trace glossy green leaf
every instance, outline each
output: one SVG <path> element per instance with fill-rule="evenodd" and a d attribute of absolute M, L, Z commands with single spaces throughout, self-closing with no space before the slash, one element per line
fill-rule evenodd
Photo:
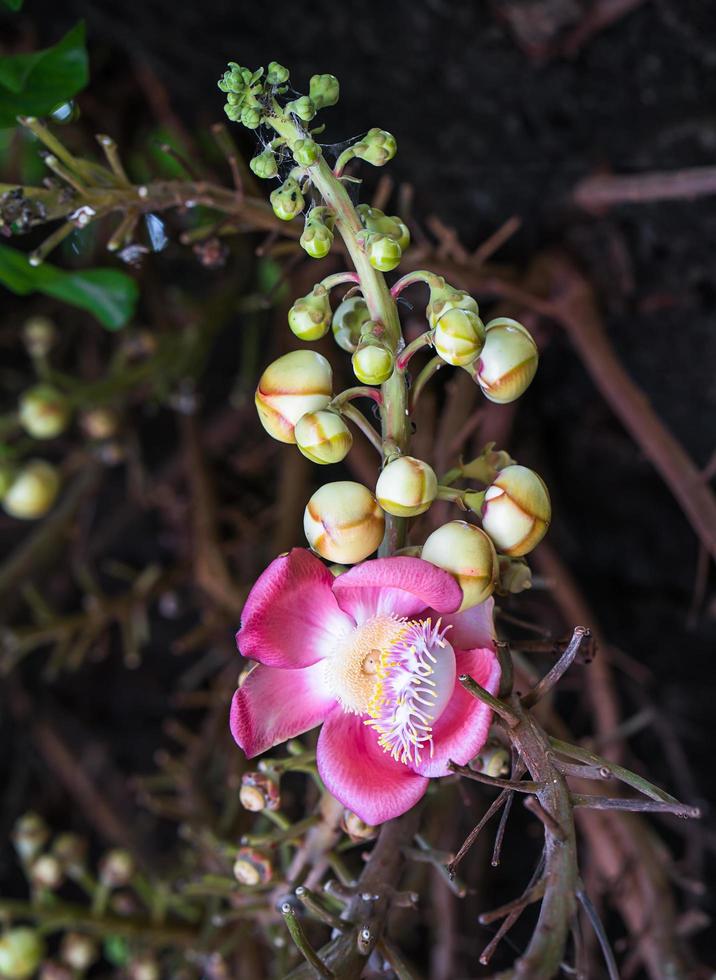
<path fill-rule="evenodd" d="M 138 288 L 134 279 L 119 270 L 103 269 L 64 270 L 46 263 L 33 267 L 22 252 L 4 245 L 0 245 L 0 282 L 13 292 L 20 295 L 39 292 L 90 312 L 108 329 L 117 330 L 124 326 L 134 313 L 138 297 Z"/>
<path fill-rule="evenodd" d="M 0 127 L 14 126 L 18 115 L 42 116 L 48 114 L 74 96 L 87 84 L 89 76 L 84 24 L 80 21 L 56 46 L 32 53 L 0 57 Z"/>

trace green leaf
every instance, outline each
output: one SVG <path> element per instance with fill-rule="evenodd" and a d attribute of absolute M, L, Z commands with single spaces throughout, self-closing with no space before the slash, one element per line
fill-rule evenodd
<path fill-rule="evenodd" d="M 24 0 L 1 0 L 2 3 L 12 11 L 18 11 L 22 6 Z"/>
<path fill-rule="evenodd" d="M 74 96 L 87 84 L 89 76 L 87 52 L 85 46 L 85 26 L 81 21 L 55 46 L 38 52 L 4 57 L 0 57 L 0 127 L 14 126 L 18 115 L 42 116 L 51 112 Z"/>
<path fill-rule="evenodd" d="M 0 244 L 0 282 L 13 292 L 20 295 L 39 292 L 90 312 L 108 329 L 117 330 L 124 326 L 134 313 L 138 297 L 138 289 L 136 281 L 121 271 L 110 269 L 91 269 L 69 271 L 44 263 L 35 267 L 30 264 L 25 255 L 17 250 Z"/>

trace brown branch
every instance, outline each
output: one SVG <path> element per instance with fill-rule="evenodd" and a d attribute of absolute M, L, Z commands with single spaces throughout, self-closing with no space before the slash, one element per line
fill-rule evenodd
<path fill-rule="evenodd" d="M 523 696 L 521 700 L 524 707 L 528 708 L 533 706 L 547 694 L 558 682 L 571 665 L 576 657 L 583 642 L 589 638 L 591 632 L 585 627 L 575 627 L 571 640 L 563 654 L 553 667 L 538 683 L 533 689 Z"/>
<path fill-rule="evenodd" d="M 697 197 L 716 194 L 716 166 L 706 166 L 683 169 L 671 172 L 657 172 L 628 175 L 601 175 L 586 177 L 577 184 L 572 192 L 571 199 L 578 206 L 588 211 L 598 211 L 613 205 L 636 204 L 667 200 L 692 200 Z"/>

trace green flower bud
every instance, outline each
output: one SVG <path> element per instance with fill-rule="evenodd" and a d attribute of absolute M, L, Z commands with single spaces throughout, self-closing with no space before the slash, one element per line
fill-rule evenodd
<path fill-rule="evenodd" d="M 411 239 L 409 230 L 407 226 L 399 217 L 394 216 L 390 219 L 398 226 L 399 235 L 397 240 L 403 254 L 408 249 Z"/>
<path fill-rule="evenodd" d="M 375 166 L 382 166 L 395 156 L 397 149 L 397 143 L 393 135 L 379 128 L 372 128 L 361 141 L 353 146 L 353 155 L 370 163 Z"/>
<path fill-rule="evenodd" d="M 12 842 L 22 862 L 28 862 L 40 852 L 50 837 L 50 830 L 42 817 L 33 812 L 28 812 L 20 817 L 15 823 L 12 833 Z"/>
<path fill-rule="evenodd" d="M 28 927 L 19 927 L 8 930 L 0 939 L 0 976 L 9 980 L 25 980 L 33 976 L 43 958 L 45 950 L 43 941 L 38 932 Z"/>
<path fill-rule="evenodd" d="M 439 356 L 450 365 L 461 366 L 472 362 L 478 357 L 483 347 L 485 335 L 484 325 L 477 314 L 466 309 L 454 308 L 444 313 L 436 322 L 434 337 L 434 347 Z"/>
<path fill-rule="evenodd" d="M 257 108 L 249 106 L 244 106 L 241 110 L 240 121 L 245 127 L 252 130 L 258 128 L 261 122 L 261 112 Z"/>
<path fill-rule="evenodd" d="M 57 495 L 60 484 L 59 474 L 53 465 L 41 460 L 31 460 L 20 468 L 2 501 L 3 509 L 13 518 L 31 520 L 44 516 L 51 507 Z"/>
<path fill-rule="evenodd" d="M 324 258 L 330 252 L 333 241 L 333 233 L 330 227 L 319 221 L 315 221 L 307 219 L 305 227 L 300 239 L 300 243 L 309 256 L 318 259 Z"/>
<path fill-rule="evenodd" d="M 66 429 L 71 417 L 70 401 L 58 390 L 49 384 L 40 384 L 22 393 L 18 407 L 20 424 L 29 435 L 36 439 L 51 439 L 59 435 Z"/>
<path fill-rule="evenodd" d="M 355 375 L 363 384 L 378 385 L 382 384 L 391 377 L 394 367 L 394 356 L 390 349 L 383 344 L 372 341 L 367 341 L 359 344 L 352 357 L 352 367 Z"/>
<path fill-rule="evenodd" d="M 289 177 L 281 186 L 273 191 L 270 196 L 270 202 L 276 216 L 282 220 L 290 221 L 302 211 L 305 205 L 304 198 L 299 185 L 295 178 Z"/>
<path fill-rule="evenodd" d="M 464 521 L 452 521 L 440 527 L 428 537 L 422 551 L 423 559 L 451 573 L 463 590 L 463 600 L 457 612 L 468 609 L 485 601 L 493 592 L 496 584 L 498 567 L 496 551 L 490 537 L 478 527 Z"/>
<path fill-rule="evenodd" d="M 267 149 L 251 159 L 249 165 L 252 172 L 258 177 L 262 179 L 269 179 L 275 177 L 278 173 L 278 168 L 274 154 L 271 149 Z"/>
<path fill-rule="evenodd" d="M 330 464 L 337 463 L 344 459 L 352 447 L 352 435 L 340 415 L 333 411 L 322 410 L 305 414 L 296 424 L 294 431 L 297 446 L 303 455 L 317 464 Z"/>
<path fill-rule="evenodd" d="M 269 435 L 281 442 L 293 444 L 295 440 L 294 426 L 304 414 L 325 408 L 331 399 L 332 387 L 332 372 L 329 362 L 321 355 L 311 350 L 298 350 L 284 355 L 268 366 L 260 378 L 256 392 L 255 401 L 260 420 Z"/>
<path fill-rule="evenodd" d="M 60 862 L 66 874 L 71 878 L 80 877 L 86 869 L 88 844 L 86 840 L 74 833 L 63 833 L 53 840 L 52 853 Z"/>
<path fill-rule="evenodd" d="M 317 110 L 334 105 L 338 102 L 340 88 L 338 79 L 333 74 L 318 74 L 311 77 L 309 85 L 309 95 Z"/>
<path fill-rule="evenodd" d="M 63 882 L 63 870 L 60 862 L 53 854 L 42 854 L 35 859 L 31 865 L 29 870 L 30 878 L 34 886 L 40 888 L 52 891 L 60 887 Z"/>
<path fill-rule="evenodd" d="M 268 84 L 272 86 L 281 85 L 288 81 L 289 77 L 289 70 L 275 61 L 269 63 L 266 75 L 266 80 Z"/>
<path fill-rule="evenodd" d="M 363 239 L 365 250 L 372 267 L 382 272 L 390 271 L 396 268 L 400 262 L 402 255 L 402 251 L 397 241 L 387 235 L 367 233 Z M 359 233 L 357 237 L 360 238 L 363 233 Z"/>
<path fill-rule="evenodd" d="M 303 96 L 298 99 L 286 104 L 285 110 L 296 115 L 303 121 L 309 121 L 314 118 L 316 111 L 316 107 L 310 97 Z"/>
<path fill-rule="evenodd" d="M 330 327 L 332 314 L 328 290 L 320 283 L 315 285 L 312 291 L 307 295 L 296 300 L 288 312 L 288 322 L 291 330 L 300 339 L 308 342 L 317 340 L 325 336 Z"/>
<path fill-rule="evenodd" d="M 517 594 L 532 587 L 532 575 L 530 567 L 523 558 L 512 558 L 500 554 L 498 558 L 499 570 L 499 580 L 496 590 L 500 595 Z"/>
<path fill-rule="evenodd" d="M 364 560 L 378 548 L 383 537 L 385 522 L 384 514 L 372 493 L 363 485 L 350 481 L 340 481 L 327 484 L 319 488 L 310 499 L 304 513 L 304 530 L 310 547 L 322 557 L 330 561 L 350 565 Z"/>
<path fill-rule="evenodd" d="M 273 876 L 273 865 L 266 855 L 250 847 L 240 847 L 233 868 L 234 876 L 241 885 L 256 886 L 269 883 Z"/>
<path fill-rule="evenodd" d="M 100 882 L 110 888 L 122 888 L 130 883 L 135 873 L 135 863 L 131 854 L 126 850 L 117 848 L 106 852 L 100 860 L 98 869 Z"/>
<path fill-rule="evenodd" d="M 75 932 L 69 932 L 64 935 L 60 949 L 60 957 L 64 963 L 80 973 L 86 972 L 99 957 L 99 951 L 96 941 L 89 936 Z"/>
<path fill-rule="evenodd" d="M 431 328 L 435 328 L 440 318 L 451 309 L 463 309 L 478 315 L 478 304 L 468 293 L 458 290 L 447 284 L 442 277 L 436 277 L 435 282 L 430 288 L 430 299 L 425 313 Z"/>
<path fill-rule="evenodd" d="M 438 484 L 435 472 L 426 462 L 411 456 L 400 456 L 387 464 L 379 476 L 376 487 L 376 497 L 383 510 L 392 515 L 402 517 L 414 517 L 427 511 L 437 496 Z"/>
<path fill-rule="evenodd" d="M 362 296 L 354 295 L 341 302 L 334 312 L 332 322 L 332 331 L 337 344 L 342 349 L 348 352 L 353 353 L 359 345 L 361 337 L 361 331 L 364 324 L 370 320 L 370 314 L 366 303 Z"/>
<path fill-rule="evenodd" d="M 489 400 L 501 404 L 513 401 L 523 394 L 535 376 L 538 363 L 538 349 L 532 337 L 525 327 L 513 319 L 502 317 L 490 321 L 486 326 L 485 344 L 478 360 L 472 368 L 471 373 Z"/>
<path fill-rule="evenodd" d="M 531 551 L 545 535 L 551 519 L 551 505 L 548 491 L 542 479 L 533 471 L 524 466 L 514 465 L 505 468 L 485 491 L 481 508 L 482 526 L 501 552 L 512 557 L 519 557 Z"/>
<path fill-rule="evenodd" d="M 26 321 L 22 330 L 24 344 L 31 357 L 45 357 L 53 347 L 56 337 L 56 330 L 53 321 L 44 316 L 33 316 Z"/>
<path fill-rule="evenodd" d="M 321 149 L 319 145 L 311 139 L 298 139 L 293 146 L 293 153 L 294 159 L 298 165 L 308 167 L 316 163 L 321 156 Z"/>

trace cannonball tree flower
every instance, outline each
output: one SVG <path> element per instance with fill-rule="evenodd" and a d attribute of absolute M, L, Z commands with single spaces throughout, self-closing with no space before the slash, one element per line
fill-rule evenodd
<path fill-rule="evenodd" d="M 245 605 L 237 641 L 243 656 L 257 661 L 232 699 L 231 728 L 234 738 L 249 758 L 321 724 L 317 753 L 317 768 L 329 792 L 367 824 L 376 825 L 404 813 L 425 794 L 429 778 L 447 775 L 450 759 L 464 765 L 478 753 L 487 737 L 492 712 L 464 690 L 457 677 L 467 673 L 493 694 L 497 692 L 501 672 L 495 653 L 491 599 L 458 615 L 463 593 L 451 574 L 417 557 L 400 556 L 369 560 L 336 577 L 319 559 L 305 549 L 295 549 L 273 561 L 253 587 Z"/>

